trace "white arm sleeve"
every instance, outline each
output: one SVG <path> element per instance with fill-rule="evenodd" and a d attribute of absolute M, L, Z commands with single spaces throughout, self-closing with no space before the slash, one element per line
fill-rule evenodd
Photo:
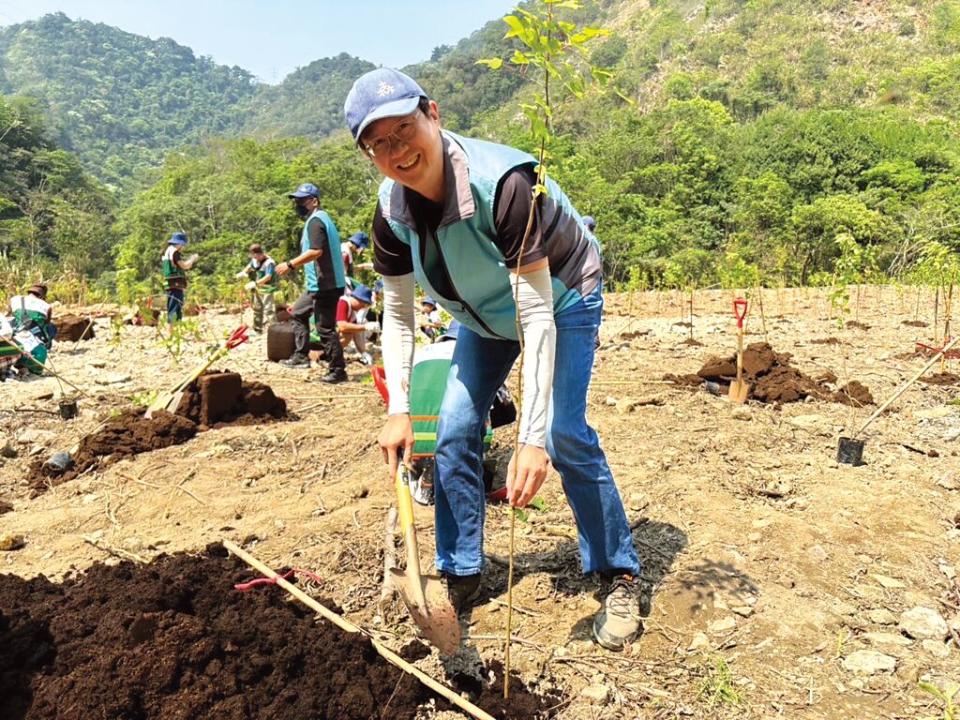
<path fill-rule="evenodd" d="M 519 285 L 517 292 L 519 315 L 524 341 L 524 356 L 522 404 L 519 439 L 521 443 L 544 448 L 546 443 L 548 413 L 552 394 L 556 340 L 556 329 L 553 312 L 552 284 L 549 268 L 545 267 L 530 273 L 515 275 L 510 279 Z"/>
<path fill-rule="evenodd" d="M 411 273 L 400 276 L 384 276 L 384 312 L 382 332 L 382 350 L 389 400 L 388 415 L 409 413 L 409 385 L 415 342 L 414 277 Z"/>

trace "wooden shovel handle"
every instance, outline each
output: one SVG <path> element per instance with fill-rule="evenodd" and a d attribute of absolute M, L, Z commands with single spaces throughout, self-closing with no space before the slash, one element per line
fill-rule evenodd
<path fill-rule="evenodd" d="M 422 610 L 426 611 L 426 605 L 421 578 L 419 551 L 413 512 L 413 506 L 408 481 L 409 469 L 401 462 L 398 467 L 395 484 L 398 513 L 407 553 L 406 575 L 410 578 L 415 601 Z"/>

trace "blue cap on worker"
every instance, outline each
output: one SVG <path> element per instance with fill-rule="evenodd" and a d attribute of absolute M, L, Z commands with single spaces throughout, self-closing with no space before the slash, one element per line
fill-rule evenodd
<path fill-rule="evenodd" d="M 186 234 L 182 232 L 174 232 L 168 242 L 169 245 L 176 245 L 180 246 L 188 244 L 188 238 Z"/>
<path fill-rule="evenodd" d="M 428 296 L 424 296 L 421 301 L 421 305 L 427 305 L 431 306 L 436 309 L 437 303 L 432 297 Z"/>
<path fill-rule="evenodd" d="M 588 215 L 582 218 L 583 223 L 586 227 L 586 228 L 592 232 L 594 232 L 596 228 L 596 222 L 593 217 Z"/>
<path fill-rule="evenodd" d="M 351 292 L 352 297 L 367 305 L 372 305 L 372 294 L 370 288 L 362 284 L 356 284 Z"/>
<path fill-rule="evenodd" d="M 298 198 L 312 197 L 319 198 L 319 190 L 313 183 L 304 183 L 299 185 L 294 192 L 288 194 L 289 198 Z"/>
<path fill-rule="evenodd" d="M 364 232 L 361 231 L 353 234 L 348 240 L 348 242 L 361 249 L 366 249 L 369 245 L 369 236 Z"/>
<path fill-rule="evenodd" d="M 377 279 L 373 286 L 373 291 L 377 293 L 383 293 L 384 283 L 382 279 Z"/>
<path fill-rule="evenodd" d="M 359 142 L 363 132 L 371 123 L 383 118 L 407 116 L 417 109 L 420 99 L 428 97 L 419 84 L 406 74 L 392 68 L 378 68 L 363 75 L 355 81 L 345 101 L 344 112 L 347 124 L 355 141 Z"/>

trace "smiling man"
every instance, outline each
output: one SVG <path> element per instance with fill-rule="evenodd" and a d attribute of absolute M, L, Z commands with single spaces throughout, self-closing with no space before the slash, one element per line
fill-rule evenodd
<path fill-rule="evenodd" d="M 517 304 L 525 351 L 519 451 L 508 469 L 508 499 L 516 508 L 526 506 L 544 482 L 553 461 L 576 519 L 584 573 L 600 572 L 607 582 L 605 602 L 593 625 L 595 638 L 605 647 L 619 649 L 639 633 L 640 566 L 619 494 L 595 431 L 585 422 L 586 398 L 602 304 L 600 255 L 597 242 L 560 188 L 548 180 L 549 195 L 537 199 L 532 234 L 523 242 L 533 199 L 537 162 L 530 155 L 509 147 L 462 137 L 441 129 L 439 108 L 413 79 L 396 70 L 380 68 L 356 80 L 345 102 L 346 121 L 357 144 L 384 176 L 373 221 L 375 269 L 384 276 L 384 316 L 382 346 L 389 396 L 389 415 L 379 440 L 392 480 L 401 449 L 410 457 L 414 443 L 407 391 L 414 345 L 414 280 L 461 324 L 438 422 L 435 488 L 437 567 L 444 575 L 453 605 L 461 608 L 478 597 L 483 563 L 484 484 L 482 470 L 482 437 L 488 409 L 519 354 Z"/>

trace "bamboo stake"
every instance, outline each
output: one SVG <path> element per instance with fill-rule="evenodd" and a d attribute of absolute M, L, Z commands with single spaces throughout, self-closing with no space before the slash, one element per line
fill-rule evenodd
<path fill-rule="evenodd" d="M 223 540 L 222 544 L 230 552 L 268 578 L 274 578 L 277 584 L 305 605 L 346 632 L 354 634 L 359 633 L 368 638 L 375 649 L 383 658 L 396 667 L 414 676 L 423 684 L 462 710 L 478 720 L 495 720 L 491 715 L 442 684 L 405 660 L 374 638 L 366 631 L 330 610 L 280 576 L 268 566 L 264 564 L 228 540 Z M 506 674 L 503 682 L 509 682 Z"/>

